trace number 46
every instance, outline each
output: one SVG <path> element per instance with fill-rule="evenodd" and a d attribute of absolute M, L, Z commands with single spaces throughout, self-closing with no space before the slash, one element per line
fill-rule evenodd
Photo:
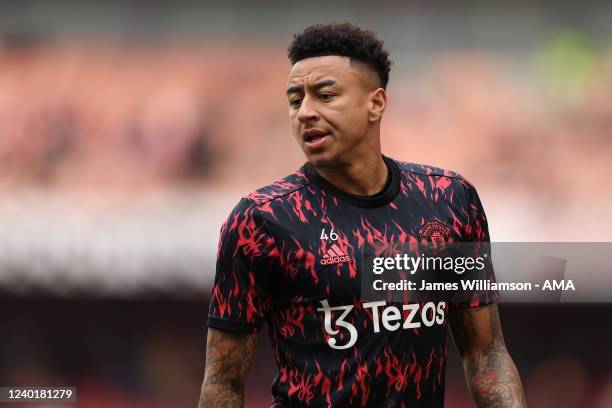
<path fill-rule="evenodd" d="M 330 239 L 333 241 L 338 240 L 338 235 L 335 231 L 334 233 L 334 229 L 332 228 L 328 236 L 325 229 L 322 230 L 320 239 L 322 240 L 326 240 Z"/>

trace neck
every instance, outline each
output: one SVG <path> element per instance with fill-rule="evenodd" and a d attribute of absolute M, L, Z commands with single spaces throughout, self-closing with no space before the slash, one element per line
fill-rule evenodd
<path fill-rule="evenodd" d="M 375 149 L 369 153 L 360 156 L 359 160 L 352 160 L 344 161 L 333 166 L 315 167 L 318 173 L 326 180 L 337 188 L 348 193 L 365 196 L 371 196 L 381 191 L 385 186 L 388 175 L 388 170 L 379 149 Z"/>

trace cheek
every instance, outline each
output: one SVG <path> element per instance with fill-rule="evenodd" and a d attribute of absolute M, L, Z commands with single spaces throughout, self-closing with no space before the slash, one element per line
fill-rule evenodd
<path fill-rule="evenodd" d="M 341 109 L 334 112 L 330 118 L 334 123 L 337 128 L 346 131 L 351 135 L 353 134 L 357 135 L 363 133 L 361 132 L 367 125 L 367 106 L 361 103 L 355 103 L 351 104 L 348 104 Z"/>

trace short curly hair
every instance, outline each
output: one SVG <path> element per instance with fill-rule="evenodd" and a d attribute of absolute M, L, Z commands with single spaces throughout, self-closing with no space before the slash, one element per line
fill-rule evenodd
<path fill-rule="evenodd" d="M 294 38 L 288 49 L 288 57 L 292 64 L 307 58 L 330 55 L 345 56 L 366 64 L 375 70 L 379 76 L 381 87 L 386 89 L 392 62 L 382 40 L 378 39 L 373 31 L 363 29 L 349 22 L 335 23 L 310 25 L 302 32 L 294 35 Z"/>

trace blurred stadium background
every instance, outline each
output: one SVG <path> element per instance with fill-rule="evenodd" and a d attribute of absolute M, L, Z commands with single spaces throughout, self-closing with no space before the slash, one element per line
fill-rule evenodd
<path fill-rule="evenodd" d="M 605 1 L 563 2 L 414 2 L 277 2 L 122 0 L 103 2 L 40 1 L 0 2 L 0 385 L 77 385 L 78 407 L 194 407 L 203 375 L 205 324 L 220 224 L 241 195 L 293 171 L 305 160 L 290 134 L 284 90 L 289 66 L 285 51 L 293 33 L 312 23 L 346 19 L 377 31 L 395 60 L 389 88 L 390 106 L 383 121 L 383 150 L 394 158 L 458 170 L 478 187 L 494 241 L 612 241 L 612 162 L 612 7 Z M 501 305 L 508 344 L 523 377 L 531 408 L 612 407 L 611 303 L 542 305 Z M 274 367 L 264 331 L 247 391 L 247 407 L 267 407 Z M 447 377 L 447 407 L 471 407 L 456 354 L 452 350 Z"/>

